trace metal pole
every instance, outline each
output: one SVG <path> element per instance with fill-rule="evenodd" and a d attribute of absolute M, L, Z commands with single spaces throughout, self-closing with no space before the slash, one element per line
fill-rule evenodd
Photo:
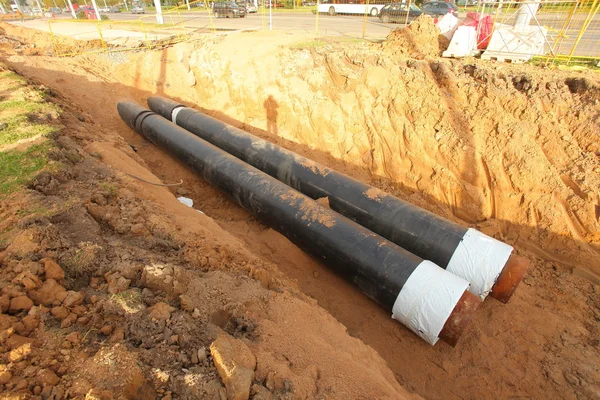
<path fill-rule="evenodd" d="M 600 3 L 599 0 L 594 0 L 591 7 L 589 12 L 578 34 L 575 42 L 569 54 L 568 63 L 571 59 L 573 57 L 577 47 L 580 41 L 591 21 L 594 17 L 600 7 Z"/>
<path fill-rule="evenodd" d="M 71 0 L 66 0 L 68 3 L 69 8 L 71 12 L 72 17 L 75 19 L 77 18 L 77 16 L 73 6 Z"/>
<path fill-rule="evenodd" d="M 320 33 L 319 32 L 319 16 L 320 0 L 317 0 L 316 18 L 315 29 L 316 34 Z"/>
<path fill-rule="evenodd" d="M 106 0 L 104 0 L 105 8 L 109 8 L 108 7 Z"/>
<path fill-rule="evenodd" d="M 43 13 L 43 9 L 39 1 L 40 0 L 36 0 L 37 5 L 41 13 Z"/>
<path fill-rule="evenodd" d="M 129 11 L 128 5 L 126 0 L 123 1 L 127 12 L 128 11 Z"/>
<path fill-rule="evenodd" d="M 269 30 L 272 30 L 272 4 L 273 0 L 269 0 Z"/>
<path fill-rule="evenodd" d="M 190 5 L 189 0 L 186 0 L 187 8 L 189 10 L 191 10 L 191 6 Z"/>
<path fill-rule="evenodd" d="M 101 20 L 101 16 L 98 9 L 96 2 L 96 0 L 92 0 L 92 4 L 96 14 L 97 20 L 99 21 Z"/>
<path fill-rule="evenodd" d="M 409 0 L 408 7 L 407 15 L 406 17 L 405 26 L 408 25 L 409 16 L 411 8 L 411 4 L 412 0 Z"/>
<path fill-rule="evenodd" d="M 164 25 L 164 19 L 162 13 L 162 8 L 160 0 L 154 0 L 154 2 L 156 10 L 156 15 L 157 23 L 162 25 L 163 23 Z"/>
<path fill-rule="evenodd" d="M 362 38 L 365 38 L 366 33 L 367 15 L 368 17 L 369 7 L 369 0 L 367 0 L 365 6 L 365 10 L 363 20 L 362 34 Z"/>

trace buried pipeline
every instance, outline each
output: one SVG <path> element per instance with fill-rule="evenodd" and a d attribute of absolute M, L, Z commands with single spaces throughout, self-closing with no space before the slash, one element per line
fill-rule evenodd
<path fill-rule="evenodd" d="M 512 247 L 475 229 L 466 228 L 341 173 L 191 108 L 166 98 L 155 96 L 148 98 L 149 108 L 183 128 L 306 195 L 314 199 L 327 197 L 332 209 L 422 258 L 430 261 L 471 283 L 469 290 L 483 299 L 489 295 L 505 303 L 510 299 L 523 277 L 528 265 L 528 260 L 513 253 Z"/>
<path fill-rule="evenodd" d="M 365 294 L 392 312 L 392 316 L 430 344 L 434 344 L 441 339 L 454 346 L 473 316 L 482 300 L 468 291 L 469 283 L 434 264 L 417 256 L 279 181 L 169 121 L 161 116 L 132 102 L 124 101 L 117 105 L 119 115 L 131 128 L 187 165 L 211 184 L 224 192 L 263 223 L 278 231 L 305 251 L 322 260 L 328 266 L 357 286 Z"/>

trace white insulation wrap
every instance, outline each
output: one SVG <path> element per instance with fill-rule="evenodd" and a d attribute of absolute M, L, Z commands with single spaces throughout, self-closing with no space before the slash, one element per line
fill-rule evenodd
<path fill-rule="evenodd" d="M 392 318 L 402 323 L 423 339 L 432 345 L 438 341 L 438 337 L 445 323 L 463 294 L 469 288 L 469 283 L 463 279 L 458 277 L 429 261 L 421 262 L 407 280 L 400 292 L 392 308 Z"/>
<path fill-rule="evenodd" d="M 173 108 L 171 121 L 175 124 L 176 124 L 176 118 L 178 114 L 184 107 L 178 107 L 174 109 Z"/>
<path fill-rule="evenodd" d="M 513 249 L 512 247 L 504 243 L 486 235 L 475 229 L 468 229 L 455 251 L 446 269 L 448 271 L 460 277 L 465 279 L 471 283 L 470 291 L 483 299 L 486 298 L 499 276 Z"/>

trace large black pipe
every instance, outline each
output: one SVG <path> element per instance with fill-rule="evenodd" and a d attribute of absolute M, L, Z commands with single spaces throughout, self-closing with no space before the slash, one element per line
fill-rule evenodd
<path fill-rule="evenodd" d="M 433 265 L 333 211 L 262 172 L 133 102 L 120 102 L 117 107 L 121 118 L 133 129 L 186 164 L 198 173 L 208 182 L 222 190 L 262 222 L 283 234 L 306 251 L 320 258 L 339 273 L 354 283 L 368 296 L 390 310 L 395 310 L 401 291 L 406 296 L 412 296 L 406 284 L 412 280 L 412 290 L 420 292 L 409 308 L 422 309 L 425 314 L 438 312 L 435 308 L 441 305 L 431 300 L 437 296 L 447 297 L 447 292 L 454 292 L 448 314 L 442 322 L 445 328 L 433 333 L 451 343 L 457 339 L 477 304 L 476 297 L 465 291 L 468 283 Z M 428 268 L 436 275 L 430 278 L 431 289 L 419 286 L 414 274 L 416 270 L 422 274 Z M 420 331 L 428 329 L 426 320 L 425 326 L 408 326 L 423 337 Z M 449 315 L 456 308 L 458 316 Z M 416 321 L 423 316 L 417 314 Z"/>
<path fill-rule="evenodd" d="M 181 104 L 165 98 L 155 96 L 148 99 L 149 108 L 185 129 L 314 199 L 327 197 L 331 208 L 413 253 L 438 265 L 471 282 L 471 291 L 484 298 L 496 282 L 512 251 L 511 247 L 472 229 L 468 229 L 373 187 L 223 122 Z M 521 278 L 511 267 L 508 272 L 502 275 L 502 280 L 511 280 L 503 285 L 498 285 L 499 293 L 492 292 L 492 296 L 507 302 Z"/>

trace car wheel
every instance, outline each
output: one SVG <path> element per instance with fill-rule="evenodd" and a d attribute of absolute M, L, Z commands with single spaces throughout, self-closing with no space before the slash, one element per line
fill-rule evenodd
<path fill-rule="evenodd" d="M 331 16 L 335 16 L 336 14 L 335 8 L 334 7 L 330 7 L 329 10 L 329 15 Z"/>
<path fill-rule="evenodd" d="M 372 17 L 376 17 L 379 13 L 378 9 L 376 8 L 372 8 L 370 12 L 370 14 Z"/>
<path fill-rule="evenodd" d="M 390 21 L 390 17 L 388 15 L 384 15 L 382 18 L 382 22 L 385 23 L 389 23 Z"/>

